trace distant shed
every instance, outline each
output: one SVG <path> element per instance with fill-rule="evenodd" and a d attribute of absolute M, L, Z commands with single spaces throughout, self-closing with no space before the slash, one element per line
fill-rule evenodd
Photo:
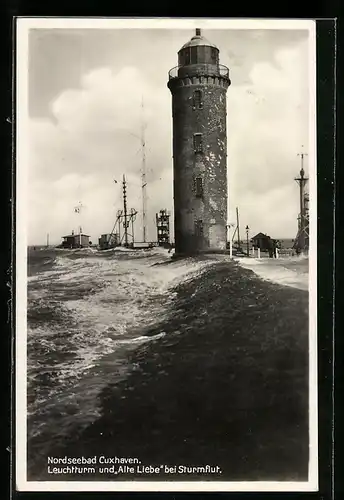
<path fill-rule="evenodd" d="M 251 239 L 252 245 L 253 247 L 258 248 L 263 251 L 268 251 L 271 247 L 271 237 L 261 232 L 260 232 Z"/>
<path fill-rule="evenodd" d="M 88 247 L 90 246 L 89 235 L 81 234 L 70 234 L 72 235 L 63 236 L 62 247 L 65 248 L 83 248 Z"/>
<path fill-rule="evenodd" d="M 120 245 L 119 235 L 116 233 L 112 233 L 110 234 L 102 234 L 100 238 L 98 240 L 99 244 L 99 248 L 102 250 L 113 248 Z"/>

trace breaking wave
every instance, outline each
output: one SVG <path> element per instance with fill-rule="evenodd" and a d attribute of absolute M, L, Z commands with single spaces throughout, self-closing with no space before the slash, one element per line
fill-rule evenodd
<path fill-rule="evenodd" d="M 92 250 L 47 250 L 29 251 L 28 266 L 28 326 L 27 335 L 28 369 L 28 440 L 38 440 L 41 449 L 53 435 L 55 439 L 66 437 L 72 433 L 79 432 L 99 415 L 97 396 L 106 384 L 124 379 L 129 369 L 128 353 L 142 344 L 154 341 L 165 333 L 148 334 L 152 327 L 170 314 L 170 305 L 175 293 L 173 289 L 176 285 L 195 276 L 212 263 L 211 260 L 200 261 L 193 259 L 172 262 L 169 253 L 163 249 L 121 252 L 114 250 L 100 252 Z"/>

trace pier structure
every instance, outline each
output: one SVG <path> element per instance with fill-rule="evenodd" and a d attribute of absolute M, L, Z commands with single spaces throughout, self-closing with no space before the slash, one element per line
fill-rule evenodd
<path fill-rule="evenodd" d="M 102 235 L 99 239 L 99 245 L 101 249 L 106 249 L 116 247 L 116 246 L 133 247 L 135 243 L 134 232 L 134 224 L 138 212 L 133 207 L 128 211 L 127 202 L 127 182 L 124 174 L 123 176 L 122 185 L 123 209 L 117 211 L 117 216 L 111 233 Z"/>
<path fill-rule="evenodd" d="M 157 238 L 158 246 L 168 246 L 170 243 L 170 222 L 169 224 L 170 215 L 166 209 L 162 209 L 156 215 Z"/>

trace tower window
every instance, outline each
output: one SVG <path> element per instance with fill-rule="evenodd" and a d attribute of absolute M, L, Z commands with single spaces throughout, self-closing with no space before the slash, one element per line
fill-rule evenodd
<path fill-rule="evenodd" d="M 217 64 L 218 62 L 218 53 L 217 49 L 212 47 L 211 50 L 211 60 L 212 64 Z"/>
<path fill-rule="evenodd" d="M 195 180 L 195 190 L 196 196 L 197 198 L 201 198 L 203 195 L 203 181 L 202 177 L 196 177 Z"/>
<path fill-rule="evenodd" d="M 197 152 L 202 152 L 203 150 L 202 138 L 202 134 L 201 133 L 198 133 L 194 134 L 194 150 L 197 154 Z"/>
<path fill-rule="evenodd" d="M 202 91 L 200 90 L 195 90 L 194 92 L 193 99 L 194 109 L 201 109 L 203 108 Z"/>
<path fill-rule="evenodd" d="M 202 164 L 203 162 L 203 153 L 197 152 L 195 154 L 195 164 Z"/>
<path fill-rule="evenodd" d="M 185 48 L 184 55 L 184 63 L 185 65 L 189 65 L 190 63 L 190 50 L 188 47 L 186 50 Z"/>
<path fill-rule="evenodd" d="M 197 51 L 198 47 L 196 46 L 192 47 L 191 48 L 191 64 L 197 64 Z"/>
<path fill-rule="evenodd" d="M 199 46 L 197 47 L 198 51 L 198 63 L 206 63 L 205 52 L 205 46 Z"/>
<path fill-rule="evenodd" d="M 201 220 L 196 220 L 195 223 L 195 235 L 198 237 L 202 237 L 203 235 L 203 221 Z"/>

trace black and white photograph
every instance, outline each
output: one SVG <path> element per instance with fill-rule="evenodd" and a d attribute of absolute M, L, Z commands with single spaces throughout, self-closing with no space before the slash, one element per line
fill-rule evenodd
<path fill-rule="evenodd" d="M 318 491 L 317 325 L 316 74 L 315 20 L 88 18 L 41 17 L 16 19 L 16 419 L 16 483 L 18 491 Z"/>

